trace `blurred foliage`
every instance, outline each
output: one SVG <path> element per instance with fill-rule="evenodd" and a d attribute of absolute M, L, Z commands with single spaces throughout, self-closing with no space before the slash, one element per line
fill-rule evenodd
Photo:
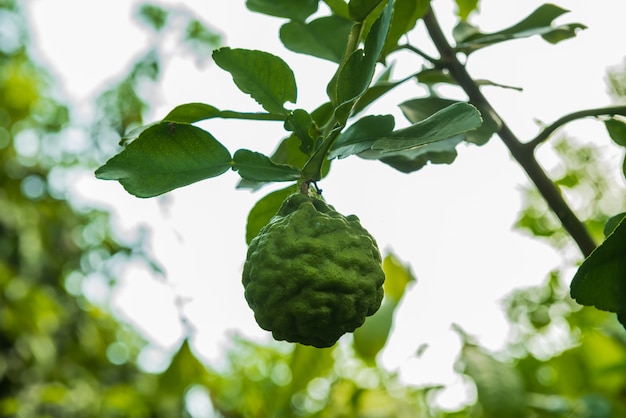
<path fill-rule="evenodd" d="M 163 374 L 149 374 L 138 368 L 135 358 L 146 344 L 134 330 L 122 324 L 106 310 L 106 294 L 101 304 L 84 296 L 91 285 L 106 289 L 116 280 L 116 266 L 133 255 L 135 248 L 119 244 L 110 233 L 107 214 L 74 207 L 65 199 L 68 168 L 82 162 L 93 144 L 70 135 L 69 110 L 53 96 L 49 76 L 28 57 L 26 33 L 16 1 L 0 0 L 0 25 L 13 35 L 0 38 L 0 417 L 189 417 L 193 416 L 258 417 L 382 418 L 523 417 L 626 417 L 626 334 L 613 315 L 576 305 L 569 297 L 557 270 L 542 285 L 514 291 L 503 304 L 512 329 L 508 344 L 500 353 L 490 353 L 459 329 L 463 347 L 456 367 L 475 389 L 475 397 L 457 411 L 444 411 L 433 401 L 441 386 L 414 387 L 405 383 L 396 372 L 380 368 L 377 361 L 392 330 L 397 306 L 414 277 L 409 268 L 392 254 L 385 259 L 389 308 L 370 318 L 373 325 L 363 328 L 364 335 L 348 337 L 332 348 L 320 349 L 284 343 L 257 344 L 235 336 L 224 364 L 209 367 L 193 351 L 192 339 L 183 341 Z M 554 149 L 562 162 L 553 173 L 560 186 L 577 202 L 595 236 L 600 238 L 605 221 L 625 208 L 624 192 L 603 174 L 599 148 L 564 139 L 554 142 Z M 159 80 L 163 48 L 153 44 L 117 85 L 104 92 L 98 101 L 100 122 L 91 132 L 101 145 L 141 123 L 149 107 L 147 84 Z M 562 233 L 530 190 L 517 226 L 562 247 Z M 171 12 L 152 5 L 140 7 L 139 16 L 155 33 L 164 33 L 173 20 Z M 189 17 L 184 25 L 186 39 L 200 40 L 205 48 L 218 40 L 213 31 Z M 623 72 L 609 76 L 616 95 L 623 98 Z M 469 15 L 477 1 L 457 1 Z M 381 340 L 372 347 L 363 347 L 368 338 Z"/>
<path fill-rule="evenodd" d="M 91 145 L 70 123 L 68 110 L 54 94 L 53 80 L 30 58 L 26 28 L 18 2 L 3 0 L 0 4 L 0 24 L 3 28 L 0 40 L 0 417 L 163 417 L 182 416 L 184 395 L 178 393 L 176 401 L 161 395 L 162 389 L 158 376 L 142 372 L 134 362 L 145 343 L 135 330 L 121 323 L 107 311 L 108 293 L 121 263 L 134 255 L 135 246 L 122 245 L 110 234 L 108 214 L 74 206 L 64 199 L 73 168 L 88 161 Z M 158 63 L 152 58 L 140 61 L 131 71 L 129 77 L 115 89 L 103 94 L 100 104 L 108 120 L 118 122 L 118 127 L 131 124 L 133 120 L 117 120 L 115 115 L 136 115 L 145 110 L 145 105 L 128 99 L 136 91 L 139 78 L 158 74 Z"/>
<path fill-rule="evenodd" d="M 111 147 L 118 143 L 126 133 L 144 124 L 144 119 L 151 108 L 151 103 L 155 100 L 154 93 L 163 71 L 162 64 L 181 52 L 188 52 L 199 65 L 210 57 L 211 51 L 221 44 L 221 36 L 215 30 L 184 7 L 165 9 L 155 4 L 146 3 L 138 7 L 136 18 L 152 32 L 149 43 L 136 61 L 130 65 L 130 69 L 119 79 L 102 92 L 96 100 L 96 113 L 90 135 L 100 153 L 94 157 L 99 161 L 118 150 Z M 170 45 L 173 39 L 177 47 L 172 49 Z"/>
<path fill-rule="evenodd" d="M 563 136 L 546 145 L 550 147 L 558 159 L 558 163 L 551 173 L 554 181 L 568 198 L 596 241 L 601 242 L 604 237 L 604 226 L 611 216 L 626 209 L 626 186 L 620 178 L 611 176 L 612 172 L 608 158 L 607 145 L 588 142 L 582 144 L 579 140 Z M 545 238 L 557 248 L 563 248 L 569 241 L 569 237 L 554 214 L 549 209 L 544 200 L 534 188 L 528 187 L 523 192 L 524 204 L 516 224 L 517 228 L 530 232 L 533 236 Z"/>

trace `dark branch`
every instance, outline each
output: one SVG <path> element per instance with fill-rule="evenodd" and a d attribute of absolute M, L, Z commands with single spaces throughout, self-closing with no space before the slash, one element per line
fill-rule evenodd
<path fill-rule="evenodd" d="M 456 56 L 456 52 L 450 45 L 444 35 L 431 8 L 423 19 L 430 36 L 441 56 L 441 62 L 450 72 L 467 94 L 471 103 L 478 108 L 484 116 L 492 118 L 498 126 L 497 134 L 509 150 L 514 159 L 518 162 L 546 201 L 553 212 L 557 215 L 566 231 L 571 235 L 584 256 L 588 256 L 595 248 L 596 244 L 583 223 L 578 218 L 566 202 L 556 185 L 547 175 L 537 161 L 531 148 L 522 143 L 510 129 L 483 95 L 476 83 Z"/>
<path fill-rule="evenodd" d="M 562 126 L 572 121 L 587 117 L 595 117 L 603 115 L 626 115 L 626 106 L 609 106 L 611 107 L 606 107 L 582 110 L 568 114 L 560 118 L 540 132 L 537 136 L 524 145 L 532 149 L 536 148 L 540 144 L 548 139 L 552 133 Z"/>

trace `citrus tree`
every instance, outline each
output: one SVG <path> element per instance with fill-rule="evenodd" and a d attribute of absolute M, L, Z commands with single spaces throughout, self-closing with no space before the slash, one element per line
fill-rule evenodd
<path fill-rule="evenodd" d="M 185 340 L 165 372 L 150 378 L 151 396 L 179 401 L 188 393 L 204 393 L 210 395 L 215 410 L 225 416 L 488 416 L 619 416 L 624 414 L 624 330 L 626 301 L 623 215 L 598 208 L 592 219 L 582 219 L 565 199 L 561 189 L 586 185 L 594 159 L 575 160 L 594 151 L 561 144 L 559 151 L 567 170 L 558 178 L 550 177 L 536 159 L 536 150 L 555 137 L 560 127 L 581 118 L 594 117 L 606 126 L 609 137 L 620 147 L 626 144 L 625 106 L 606 106 L 563 115 L 530 139 L 522 142 L 483 94 L 481 86 L 503 87 L 492 81 L 474 79 L 465 68 L 475 51 L 513 40 L 537 36 L 554 45 L 567 40 L 586 28 L 583 23 L 555 24 L 567 10 L 547 3 L 513 25 L 487 33 L 467 21 L 479 2 L 457 0 L 458 23 L 450 37 L 443 32 L 428 1 L 404 0 L 247 0 L 247 9 L 283 20 L 279 36 L 285 48 L 335 63 L 336 71 L 327 82 L 326 101 L 311 109 L 296 108 L 298 88 L 293 72 L 284 59 L 264 51 L 224 47 L 212 52 L 214 63 L 230 74 L 236 86 L 259 103 L 258 113 L 221 109 L 218 97 L 207 97 L 207 103 L 186 103 L 174 108 L 162 119 L 125 133 L 125 128 L 141 121 L 138 96 L 112 93 L 107 96 L 117 103 L 123 149 L 95 171 L 98 178 L 119 181 L 128 192 L 140 198 L 154 197 L 195 182 L 220 176 L 232 169 L 242 178 L 238 187 L 260 191 L 267 184 L 281 182 L 286 187 L 262 196 L 249 212 L 245 239 L 250 245 L 243 278 L 242 297 L 246 298 L 260 326 L 272 332 L 275 338 L 300 344 L 263 347 L 239 340 L 225 371 L 212 370 L 198 360 Z M 507 303 L 507 313 L 517 332 L 506 358 L 489 353 L 459 329 L 463 347 L 457 368 L 475 383 L 477 403 L 451 413 L 433 407 L 432 397 L 440 387 L 414 388 L 403 386 L 396 374 L 374 367 L 390 331 L 395 310 L 413 279 L 412 270 L 391 254 L 381 257 L 375 240 L 353 215 L 342 215 L 324 200 L 321 188 L 333 187 L 324 180 L 333 167 L 347 157 L 379 161 L 402 173 L 414 173 L 428 164 L 452 164 L 459 144 L 470 143 L 478 146 L 499 138 L 533 183 L 518 225 L 550 240 L 562 235 L 576 244 L 585 260 L 572 278 L 554 271 L 544 286 L 515 291 Z M 197 123 L 213 118 L 282 123 L 286 133 L 269 156 L 250 149 L 232 149 L 233 138 L 218 139 Z M 407 98 L 399 105 L 409 125 L 398 129 L 393 115 L 368 114 L 368 107 L 393 89 L 417 83 L 429 94 Z M 411 54 L 422 63 L 410 76 L 395 80 L 388 62 L 400 52 Z M 405 38 L 419 23 L 425 27 L 438 55 L 425 54 L 423 45 L 407 43 Z M 552 343 L 554 329 L 566 329 L 569 339 L 547 354 L 536 347 Z M 453 86 L 465 95 L 464 101 L 440 96 L 436 87 L 443 84 Z M 550 224 L 533 206 L 546 204 L 559 224 Z M 354 332 L 349 350 L 340 350 L 335 341 L 347 332 Z M 148 8 L 152 23 L 159 27 L 159 8 Z M 148 61 L 136 71 L 150 74 L 155 67 Z M 560 286 L 560 278 L 572 282 L 569 290 Z M 159 414 L 145 409 L 134 415 Z M 580 309 L 581 304 L 600 309 Z"/>
<path fill-rule="evenodd" d="M 238 88 L 258 102 L 263 111 L 249 113 L 219 109 L 219 103 L 187 103 L 176 107 L 161 120 L 134 130 L 123 138 L 124 149 L 96 171 L 97 178 L 119 181 L 129 193 L 143 198 L 156 196 L 186 185 L 234 170 L 241 176 L 242 187 L 258 188 L 269 182 L 285 182 L 287 186 L 260 199 L 250 212 L 246 234 L 248 242 L 264 232 L 263 227 L 272 225 L 281 204 L 291 194 L 322 195 L 317 185 L 329 172 L 331 163 L 340 164 L 342 159 L 350 156 L 378 160 L 397 170 L 408 173 L 417 171 L 427 163 L 451 163 L 456 156 L 455 147 L 463 141 L 481 145 L 496 135 L 507 147 L 586 259 L 572 281 L 571 294 L 579 303 L 616 313 L 623 323 L 626 308 L 623 252 L 626 229 L 620 222 L 624 214 L 615 214 L 606 227 L 607 238 L 599 247 L 583 222 L 576 215 L 535 157 L 535 149 L 548 140 L 559 127 L 579 118 L 604 116 L 608 133 L 615 142 L 623 145 L 626 126 L 619 115 L 626 115 L 625 106 L 610 106 L 585 110 L 565 115 L 546 127 L 533 139 L 523 142 L 516 136 L 481 92 L 480 87 L 490 81 L 478 82 L 471 77 L 460 57 L 470 61 L 475 51 L 503 42 L 533 36 L 554 44 L 567 40 L 586 27 L 582 23 L 553 24 L 566 10 L 552 4 L 543 5 L 514 25 L 487 34 L 465 20 L 477 6 L 477 2 L 458 1 L 460 21 L 453 32 L 454 46 L 448 42 L 428 1 L 378 0 L 326 1 L 328 15 L 309 19 L 318 9 L 318 0 L 280 2 L 258 0 L 246 2 L 249 10 L 285 19 L 279 35 L 282 42 L 290 50 L 336 62 L 337 70 L 327 85 L 327 101 L 315 109 L 302 109 L 287 105 L 297 101 L 297 86 L 293 72 L 282 58 L 263 51 L 225 47 L 217 49 L 211 54 L 215 63 L 230 74 Z M 210 133 L 193 124 L 213 118 L 283 122 L 286 134 L 271 156 L 247 149 L 238 149 L 233 153 Z M 425 97 L 409 98 L 400 106 L 411 125 L 396 130 L 393 115 L 366 115 L 367 106 L 395 87 L 416 82 L 430 86 L 440 83 L 456 84 L 468 96 L 466 101 L 453 100 L 433 93 Z M 411 77 L 393 81 L 385 64 L 398 50 L 410 50 L 425 62 Z M 404 35 L 413 29 L 421 20 L 440 56 L 430 57 L 417 45 L 403 43 Z M 306 260 L 296 260 L 298 269 L 317 269 L 322 261 L 315 258 L 312 247 L 303 250 Z M 284 236 L 286 246 L 302 235 Z M 285 260 L 273 268 L 286 268 L 289 261 Z M 341 294 L 340 285 L 328 285 L 332 289 Z M 330 253 L 343 254 L 342 250 L 335 248 Z M 318 245 L 332 245 L 332 239 Z"/>

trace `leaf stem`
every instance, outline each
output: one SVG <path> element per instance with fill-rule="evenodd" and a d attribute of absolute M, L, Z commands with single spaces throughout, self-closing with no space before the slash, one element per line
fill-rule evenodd
<path fill-rule="evenodd" d="M 530 148 L 534 149 L 540 144 L 548 139 L 552 133 L 565 124 L 575 120 L 587 117 L 595 117 L 603 115 L 626 115 L 626 106 L 611 106 L 607 107 L 595 108 L 575 112 L 565 115 L 554 122 L 545 128 L 534 138 L 524 145 Z"/>
<path fill-rule="evenodd" d="M 566 231 L 571 235 L 583 255 L 587 256 L 596 248 L 596 244 L 583 223 L 576 215 L 564 199 L 559 189 L 547 175 L 534 156 L 534 149 L 522 143 L 510 129 L 481 92 L 477 84 L 457 57 L 456 52 L 449 44 L 431 8 L 423 18 L 427 30 L 441 57 L 440 61 L 449 71 L 466 93 L 471 103 L 478 108 L 480 112 L 494 120 L 498 127 L 497 133 L 513 157 L 524 170 L 552 210 L 558 217 Z"/>

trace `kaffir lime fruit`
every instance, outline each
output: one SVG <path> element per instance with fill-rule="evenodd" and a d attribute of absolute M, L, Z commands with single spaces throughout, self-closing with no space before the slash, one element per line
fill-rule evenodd
<path fill-rule="evenodd" d="M 285 200 L 277 213 L 250 243 L 242 277 L 247 302 L 255 314 L 255 318 L 260 327 L 271 332 L 276 340 L 284 340 L 322 348 L 332 346 L 343 334 L 353 331 L 364 323 L 366 317 L 372 315 L 379 309 L 383 296 L 382 285 L 385 277 L 381 265 L 381 256 L 374 238 L 362 227 L 358 218 L 354 215 L 344 216 L 320 199 L 297 192 Z"/>

